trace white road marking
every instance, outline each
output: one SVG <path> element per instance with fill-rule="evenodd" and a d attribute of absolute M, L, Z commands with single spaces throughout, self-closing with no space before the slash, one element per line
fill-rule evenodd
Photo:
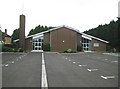
<path fill-rule="evenodd" d="M 46 73 L 45 63 L 44 58 L 44 53 L 42 53 L 42 72 L 41 85 L 42 89 L 48 89 L 47 74 Z"/>
<path fill-rule="evenodd" d="M 103 60 L 107 60 L 109 59 L 105 59 Z"/>
<path fill-rule="evenodd" d="M 75 64 L 77 62 L 72 62 Z"/>
<path fill-rule="evenodd" d="M 6 67 L 8 67 L 8 64 L 3 65 Z"/>
<path fill-rule="evenodd" d="M 66 60 L 68 59 L 66 58 L 65 58 Z"/>
<path fill-rule="evenodd" d="M 112 79 L 116 77 L 114 76 L 101 76 L 101 78 L 106 79 Z"/>
<path fill-rule="evenodd" d="M 70 59 L 69 61 L 71 61 Z"/>
<path fill-rule="evenodd" d="M 117 53 L 102 53 L 104 54 L 114 56 L 119 56 L 119 54 Z"/>
<path fill-rule="evenodd" d="M 10 62 L 13 63 L 14 63 L 14 61 Z"/>
<path fill-rule="evenodd" d="M 86 69 L 90 72 L 93 71 L 97 71 L 99 69 Z"/>
<path fill-rule="evenodd" d="M 88 65 L 86 65 L 79 65 L 77 66 L 84 67 Z"/>
<path fill-rule="evenodd" d="M 14 63 L 14 61 L 10 61 L 7 63 Z"/>
<path fill-rule="evenodd" d="M 113 62 L 116 63 L 119 61 L 111 61 L 112 64 Z"/>

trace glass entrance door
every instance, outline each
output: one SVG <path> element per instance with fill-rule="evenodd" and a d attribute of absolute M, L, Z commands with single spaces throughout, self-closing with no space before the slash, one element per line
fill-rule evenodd
<path fill-rule="evenodd" d="M 43 37 L 37 37 L 39 38 L 34 38 L 33 41 L 33 50 L 42 50 L 43 48 Z"/>
<path fill-rule="evenodd" d="M 91 41 L 85 38 L 82 38 L 82 46 L 84 51 L 90 51 L 91 45 L 91 43 L 90 45 Z"/>

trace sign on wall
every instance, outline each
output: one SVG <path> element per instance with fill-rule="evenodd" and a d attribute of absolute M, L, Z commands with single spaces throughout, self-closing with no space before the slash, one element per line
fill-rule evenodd
<path fill-rule="evenodd" d="M 94 47 L 99 47 L 99 43 L 94 43 Z"/>

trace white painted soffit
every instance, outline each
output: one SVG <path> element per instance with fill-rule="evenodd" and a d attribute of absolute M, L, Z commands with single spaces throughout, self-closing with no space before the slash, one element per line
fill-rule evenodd
<path fill-rule="evenodd" d="M 16 42 L 20 40 L 18 39 L 17 39 L 12 42 Z"/>
<path fill-rule="evenodd" d="M 37 35 L 33 36 L 33 39 L 41 37 L 43 37 L 43 34 L 39 34 L 41 35 Z"/>
<path fill-rule="evenodd" d="M 89 37 L 84 35 L 81 36 L 84 38 L 89 40 L 93 40 Z"/>
<path fill-rule="evenodd" d="M 35 37 L 35 36 L 43 34 L 57 29 L 64 27 L 68 28 L 81 34 L 85 36 L 82 36 L 85 38 L 86 36 L 86 39 L 93 40 L 91 39 L 95 39 L 105 43 L 109 43 L 109 42 L 96 37 L 83 33 L 82 33 L 78 30 L 68 26 L 64 25 L 60 26 L 59 26 L 55 28 L 47 30 L 48 31 L 41 32 L 30 36 L 24 37 L 26 38 Z M 14 42 L 19 41 L 19 39 L 15 40 L 14 41 Z"/>
<path fill-rule="evenodd" d="M 109 42 L 96 37 L 83 33 L 80 33 L 83 35 L 91 38 L 94 39 L 98 40 L 105 43 L 109 43 Z"/>
<path fill-rule="evenodd" d="M 25 37 L 28 38 L 33 37 L 37 35 L 43 34 L 48 32 L 56 30 L 60 28 L 65 27 L 72 30 L 77 32 L 80 33 L 79 30 L 73 28 L 65 25 L 61 25 L 63 26 L 60 26 L 50 29 L 46 31 L 42 32 L 29 36 Z"/>
<path fill-rule="evenodd" d="M 56 30 L 63 27 L 70 29 L 79 33 L 80 33 L 79 30 L 73 28 L 65 25 L 61 25 L 63 26 L 59 26 L 55 28 L 47 30 L 48 31 L 44 31 L 44 33 L 45 33 Z"/>

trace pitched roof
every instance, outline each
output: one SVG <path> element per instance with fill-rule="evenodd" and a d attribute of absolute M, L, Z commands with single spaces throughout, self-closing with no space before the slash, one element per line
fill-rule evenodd
<path fill-rule="evenodd" d="M 105 43 L 109 43 L 109 42 L 101 39 L 94 36 L 89 35 L 84 33 L 80 33 L 84 36 L 86 36 L 86 37 L 95 39 Z"/>
<path fill-rule="evenodd" d="M 42 34 L 56 30 L 63 27 L 70 29 L 76 32 L 82 34 L 85 38 L 85 36 L 89 39 L 95 39 L 105 43 L 109 43 L 109 42 L 101 39 L 94 36 L 89 35 L 84 33 L 82 33 L 77 29 L 75 29 L 71 27 L 64 25 L 60 26 L 59 26 L 55 28 L 50 29 L 46 31 L 42 32 L 29 36 L 25 37 L 27 38 L 34 37 Z M 14 41 L 16 41 L 20 40 L 18 39 L 16 40 Z"/>
<path fill-rule="evenodd" d="M 3 33 L 0 29 L 0 33 L 2 37 L 1 41 L 2 39 L 3 41 L 5 37 L 7 37 L 11 38 L 11 36 L 7 34 L 4 32 Z"/>
<path fill-rule="evenodd" d="M 11 36 L 3 32 L 2 31 L 2 36 L 5 37 L 11 37 Z"/>
<path fill-rule="evenodd" d="M 70 29 L 74 31 L 79 32 L 79 30 L 73 28 L 63 25 L 61 26 L 60 26 L 50 29 L 46 31 L 41 32 L 33 35 L 27 36 L 26 38 L 32 37 L 46 33 L 52 31 L 56 30 L 63 27 Z"/>

